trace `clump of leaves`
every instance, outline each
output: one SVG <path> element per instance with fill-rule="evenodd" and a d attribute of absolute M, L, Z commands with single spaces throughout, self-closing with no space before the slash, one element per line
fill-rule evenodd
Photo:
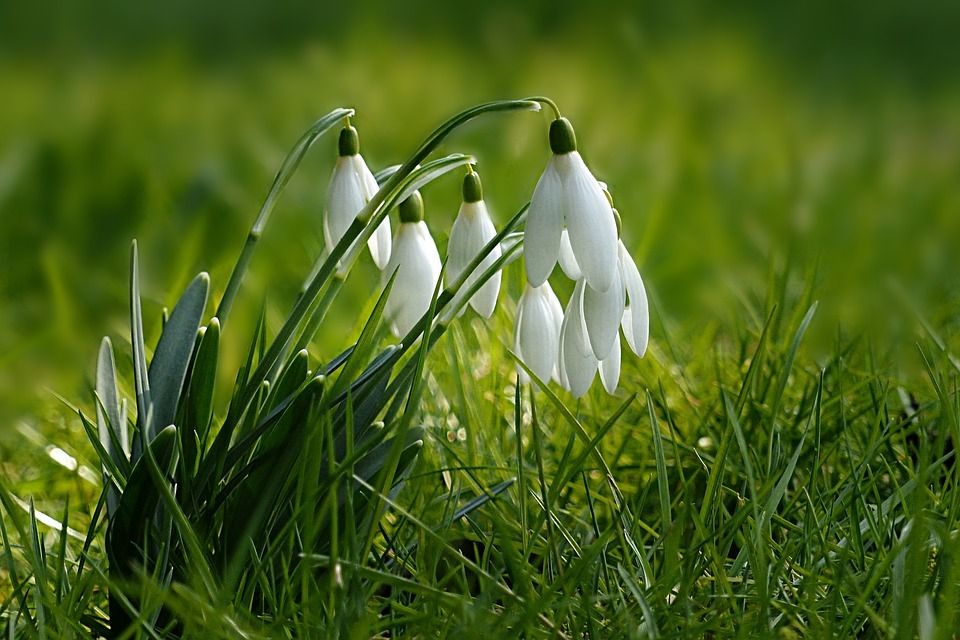
<path fill-rule="evenodd" d="M 221 412 L 214 401 L 223 332 L 244 273 L 280 193 L 313 142 L 353 112 L 337 108 L 314 124 L 288 155 L 254 223 L 214 316 L 205 319 L 210 287 L 208 275 L 202 272 L 190 283 L 167 318 L 150 359 L 144 338 L 136 241 L 133 245 L 130 274 L 130 323 L 136 415 L 131 417 L 117 381 L 114 351 L 109 337 L 101 342 L 96 375 L 96 421 L 79 414 L 102 464 L 110 593 L 108 619 L 88 623 L 118 636 L 128 629 L 152 634 L 187 631 L 164 592 L 175 584 L 202 594 L 211 602 L 226 592 L 248 605 L 250 614 L 262 619 L 284 618 L 301 596 L 310 593 L 309 583 L 341 580 L 340 559 L 344 555 L 355 560 L 369 556 L 387 502 L 396 494 L 422 446 L 422 428 L 415 424 L 425 355 L 447 327 L 445 323 L 482 283 L 516 253 L 516 245 L 481 273 L 480 263 L 516 226 L 525 211 L 519 212 L 453 284 L 434 291 L 431 307 L 400 342 L 383 347 L 384 309 L 394 281 L 390 278 L 356 341 L 331 360 L 312 369 L 306 348 L 345 279 L 355 253 L 392 208 L 430 181 L 473 160 L 462 153 L 425 161 L 440 141 L 461 124 L 486 112 L 538 109 L 536 101 L 493 102 L 462 112 L 437 129 L 405 164 L 378 174 L 379 188 L 338 243 L 318 264 L 277 334 L 269 339 L 262 314 L 243 365 L 237 370 L 229 403 Z M 343 530 L 351 532 L 348 550 L 341 542 Z"/>

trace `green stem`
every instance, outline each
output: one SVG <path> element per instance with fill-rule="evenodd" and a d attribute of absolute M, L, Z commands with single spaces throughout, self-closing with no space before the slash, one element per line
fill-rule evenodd
<path fill-rule="evenodd" d="M 305 329 L 297 342 L 294 352 L 298 352 L 308 346 L 319 329 L 332 302 L 342 287 L 344 282 L 344 278 L 336 274 L 324 295 L 316 306 L 311 312 Z"/>
<path fill-rule="evenodd" d="M 541 96 L 528 98 L 529 100 L 548 106 L 554 113 L 556 120 L 562 117 L 559 109 L 555 102 L 551 99 L 547 97 Z"/>
<path fill-rule="evenodd" d="M 318 138 L 340 121 L 354 114 L 352 109 L 338 108 L 319 119 L 305 132 L 286 156 L 260 209 L 258 215 L 249 231 L 243 248 L 234 267 L 215 315 L 219 318 L 221 326 L 225 325 L 228 316 L 250 261 L 265 227 L 276 204 L 278 197 L 297 169 L 307 151 Z"/>
<path fill-rule="evenodd" d="M 272 368 L 274 363 L 281 355 L 286 344 L 308 311 L 311 304 L 349 247 L 355 242 L 362 244 L 374 231 L 396 201 L 405 195 L 405 188 L 411 191 L 419 186 L 416 181 L 417 177 L 427 177 L 429 164 L 418 168 L 419 164 L 453 131 L 467 122 L 485 113 L 520 110 L 539 110 L 539 103 L 531 100 L 505 100 L 486 103 L 466 110 L 451 118 L 435 130 L 416 151 L 386 182 L 363 208 L 326 259 L 299 299 L 242 393 L 239 409 L 243 412 L 264 377 Z M 473 159 L 462 155 L 462 159 L 453 156 L 449 163 L 459 166 Z M 255 225 L 253 231 L 259 232 L 262 228 Z"/>
<path fill-rule="evenodd" d="M 547 567 L 551 566 L 548 558 L 553 557 L 555 571 L 559 572 L 562 565 L 560 554 L 555 539 L 553 517 L 551 512 L 548 488 L 545 478 L 539 420 L 537 416 L 536 405 L 534 399 L 534 391 L 531 385 L 530 391 L 531 425 L 534 443 L 535 456 L 545 519 L 548 554 Z"/>

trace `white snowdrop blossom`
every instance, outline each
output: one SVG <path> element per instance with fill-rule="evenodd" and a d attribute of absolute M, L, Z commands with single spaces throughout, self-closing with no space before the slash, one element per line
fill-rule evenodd
<path fill-rule="evenodd" d="M 619 382 L 621 366 L 621 346 L 619 338 L 614 341 L 612 350 L 608 356 L 599 363 L 599 374 L 603 385 L 608 394 L 613 394 L 617 389 Z"/>
<path fill-rule="evenodd" d="M 569 237 L 569 233 L 565 227 L 562 232 L 561 236 L 558 260 L 562 270 L 567 277 L 571 280 L 576 281 L 582 278 L 582 272 L 571 247 Z"/>
<path fill-rule="evenodd" d="M 617 338 L 626 303 L 626 299 L 620 266 L 618 260 L 611 288 L 604 292 L 598 292 L 587 284 L 584 288 L 583 297 L 583 315 L 587 337 L 593 353 L 600 360 L 608 357 L 613 348 L 613 343 Z"/>
<path fill-rule="evenodd" d="M 639 358 L 644 355 L 647 347 L 649 331 L 649 313 L 645 289 L 637 267 L 621 240 L 618 247 L 618 276 L 613 290 L 600 294 L 593 291 L 584 279 L 578 280 L 565 312 L 560 341 L 561 383 L 577 398 L 585 394 L 598 370 L 605 390 L 612 395 L 618 387 L 621 368 L 621 345 L 619 335 L 620 328 L 629 347 Z M 602 341 L 603 348 L 599 354 L 597 346 Z"/>
<path fill-rule="evenodd" d="M 469 265 L 497 233 L 482 197 L 482 189 L 480 179 L 477 173 L 471 171 L 465 176 L 463 184 L 463 201 L 449 235 L 447 270 L 451 282 L 455 282 Z M 499 271 L 489 278 L 468 301 L 470 305 L 481 317 L 490 318 L 495 308 L 501 284 L 501 275 Z M 503 253 L 499 245 L 493 248 L 481 261 L 475 270 L 467 278 L 461 290 L 466 290 L 473 286 L 477 280 Z"/>
<path fill-rule="evenodd" d="M 524 254 L 528 281 L 535 287 L 544 283 L 553 271 L 560 255 L 561 240 L 565 228 L 568 233 L 571 252 L 590 287 L 599 292 L 606 292 L 614 283 L 617 266 L 617 232 L 611 206 L 597 180 L 586 166 L 578 152 L 574 130 L 566 118 L 558 118 L 551 123 L 549 139 L 553 154 L 533 193 L 527 216 L 524 240 Z"/>
<path fill-rule="evenodd" d="M 386 303 L 384 313 L 390 322 L 391 330 L 396 337 L 401 337 L 411 330 L 420 319 L 429 309 L 440 277 L 441 263 L 436 245 L 423 218 L 423 202 L 420 192 L 416 191 L 398 206 L 401 221 L 393 241 L 392 255 L 383 273 L 385 283 L 396 271 L 393 287 Z"/>
<path fill-rule="evenodd" d="M 649 309 L 645 286 L 634 261 L 621 241 L 618 248 L 621 276 L 624 284 L 626 303 L 621 323 L 623 334 L 631 350 L 639 357 L 643 357 L 647 349 L 649 337 Z"/>
<path fill-rule="evenodd" d="M 325 243 L 328 253 L 333 250 L 362 209 L 378 190 L 378 184 L 359 152 L 359 139 L 355 128 L 349 125 L 340 130 L 339 153 L 332 175 L 327 193 L 323 226 Z M 382 270 L 391 258 L 391 231 L 389 219 L 385 218 L 368 240 L 368 247 L 374 262 Z"/>
<path fill-rule="evenodd" d="M 574 396 L 579 398 L 586 394 L 598 370 L 598 362 L 589 344 L 583 319 L 585 280 L 580 279 L 577 283 L 569 301 L 563 316 L 559 346 L 559 374 L 561 385 L 568 389 Z"/>
<path fill-rule="evenodd" d="M 515 326 L 515 352 L 537 377 L 544 381 L 556 376 L 558 348 L 564 312 L 559 300 L 547 281 L 538 287 L 527 285 L 518 305 Z M 520 382 L 525 383 L 530 381 L 529 377 L 523 369 L 517 366 Z"/>

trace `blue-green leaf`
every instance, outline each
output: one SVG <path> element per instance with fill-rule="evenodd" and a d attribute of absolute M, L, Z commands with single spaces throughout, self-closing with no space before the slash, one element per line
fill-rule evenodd
<path fill-rule="evenodd" d="M 131 255 L 130 290 L 131 325 L 131 338 L 133 357 L 135 387 L 137 404 L 137 431 L 133 443 L 131 459 L 136 462 L 142 451 L 144 434 L 151 411 L 151 402 L 150 385 L 146 360 L 139 283 L 138 252 L 136 239 L 132 242 Z"/>
<path fill-rule="evenodd" d="M 174 423 L 182 389 L 205 307 L 209 285 L 209 276 L 202 272 L 191 282 L 173 310 L 165 326 L 149 368 L 149 382 L 154 412 L 146 431 L 147 443 L 154 437 L 152 425 L 168 425 Z"/>

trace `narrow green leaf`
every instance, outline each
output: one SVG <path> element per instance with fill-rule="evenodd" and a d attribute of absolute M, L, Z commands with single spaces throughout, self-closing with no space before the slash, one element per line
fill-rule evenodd
<path fill-rule="evenodd" d="M 153 425 L 168 425 L 174 423 L 189 362 L 196 343 L 197 332 L 202 319 L 209 287 L 209 275 L 201 272 L 189 285 L 174 308 L 162 332 L 148 372 L 154 413 L 146 433 L 146 442 L 152 441 L 154 434 Z"/>
<path fill-rule="evenodd" d="M 98 429 L 101 443 L 114 460 L 120 455 L 129 456 L 126 425 L 121 419 L 119 397 L 116 381 L 116 372 L 111 341 L 108 337 L 104 337 L 99 350 L 96 375 L 96 392 L 102 404 L 97 406 Z M 123 451 L 116 451 L 112 443 L 116 438 L 121 444 Z M 111 439 L 110 430 L 114 431 L 115 437 Z"/>
<path fill-rule="evenodd" d="M 151 475 L 148 460 L 141 456 L 135 465 L 128 480 L 121 497 L 120 503 L 108 529 L 107 536 L 107 549 L 112 568 L 124 575 L 132 568 L 140 554 L 136 553 L 136 545 L 141 544 L 146 530 L 152 524 L 152 516 L 160 499 L 160 495 Z M 169 472 L 174 463 L 177 450 L 177 439 L 176 428 L 172 425 L 161 430 L 150 444 L 151 454 L 156 463 Z"/>
<path fill-rule="evenodd" d="M 197 352 L 190 376 L 190 385 L 188 393 L 189 403 L 189 419 L 183 427 L 196 431 L 196 439 L 202 448 L 206 443 L 213 414 L 213 404 L 219 358 L 220 332 L 219 319 L 214 316 L 206 327 Z M 185 465 L 192 466 L 192 460 L 185 460 Z"/>
<path fill-rule="evenodd" d="M 233 269 L 215 315 L 224 323 L 227 321 L 229 313 L 257 244 L 267 224 L 278 199 L 284 188 L 295 173 L 306 153 L 317 139 L 337 123 L 354 114 L 352 109 L 338 108 L 321 117 L 305 132 L 288 153 L 276 175 L 269 191 L 248 233 L 246 242 Z"/>
<path fill-rule="evenodd" d="M 150 384 L 146 359 L 139 282 L 138 252 L 136 240 L 133 240 L 131 251 L 130 296 L 131 318 L 131 339 L 133 355 L 133 362 L 137 407 L 137 429 L 132 446 L 131 460 L 136 462 L 142 451 L 144 435 L 151 412 L 151 401 Z"/>

